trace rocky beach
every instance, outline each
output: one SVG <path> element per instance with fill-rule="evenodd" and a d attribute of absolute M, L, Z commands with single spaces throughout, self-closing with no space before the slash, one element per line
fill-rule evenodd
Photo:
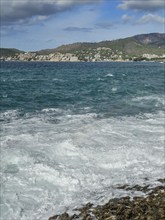
<path fill-rule="evenodd" d="M 106 204 L 102 205 L 95 206 L 91 203 L 88 203 L 82 207 L 74 210 L 73 211 L 74 214 L 70 215 L 66 212 L 60 215 L 55 215 L 49 218 L 49 220 L 71 220 L 75 219 L 88 220 L 129 220 L 127 219 L 134 220 L 161 220 L 165 219 L 165 187 L 162 183 L 165 183 L 165 179 L 159 179 L 158 181 L 163 185 L 152 188 L 151 189 L 149 185 L 143 186 L 136 185 L 132 187 L 126 185 L 118 187 L 119 188 L 128 191 L 132 190 L 139 191 L 146 193 L 144 196 L 137 196 L 133 197 L 127 196 L 119 198 L 110 199 Z"/>

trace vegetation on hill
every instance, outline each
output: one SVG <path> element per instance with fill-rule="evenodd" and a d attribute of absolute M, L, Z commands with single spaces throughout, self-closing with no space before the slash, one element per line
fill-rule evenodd
<path fill-rule="evenodd" d="M 0 57 L 2 57 L 15 56 L 17 54 L 24 53 L 24 51 L 21 51 L 17 49 L 13 48 L 0 48 Z"/>
<path fill-rule="evenodd" d="M 77 43 L 65 45 L 63 45 L 54 49 L 50 49 L 38 51 L 37 54 L 48 55 L 48 54 L 57 52 L 64 53 L 71 53 L 79 56 L 83 58 L 84 54 L 88 55 L 90 54 L 94 56 L 96 54 L 96 50 L 99 48 L 104 48 L 102 49 L 102 53 L 106 56 L 114 54 L 121 54 L 124 59 L 125 56 L 130 57 L 136 56 L 140 56 L 143 54 L 152 54 L 161 55 L 165 53 L 165 34 L 155 33 L 151 33 L 153 34 L 147 34 L 137 35 L 132 37 L 121 39 L 110 41 L 104 41 L 96 43 Z M 110 49 L 109 51 L 106 49 Z"/>
<path fill-rule="evenodd" d="M 1 48 L 0 53 L 1 59 L 7 58 L 7 60 L 37 61 L 43 61 L 47 60 L 52 61 L 73 61 L 71 62 L 80 61 L 111 61 L 115 60 L 118 61 L 127 60 L 125 61 L 132 60 L 136 61 L 149 60 L 154 60 L 165 61 L 165 34 L 157 33 L 152 33 L 150 34 L 144 34 L 138 35 L 131 37 L 110 41 L 103 41 L 95 43 L 88 43 L 86 42 L 82 43 L 80 42 L 61 46 L 54 49 L 49 49 L 32 52 L 26 53 L 22 51 L 15 49 L 9 49 Z"/>

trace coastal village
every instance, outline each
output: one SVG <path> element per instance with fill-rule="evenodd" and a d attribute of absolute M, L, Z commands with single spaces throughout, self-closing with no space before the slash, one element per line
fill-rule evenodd
<path fill-rule="evenodd" d="M 165 34 L 157 33 L 152 33 L 150 34 L 136 35 L 132 37 L 114 40 L 109 41 L 93 42 L 79 42 L 70 44 L 62 45 L 56 48 L 52 49 L 45 49 L 37 51 L 33 51 L 27 52 L 12 48 L 0 48 L 0 61 L 40 61 L 63 62 L 109 62 L 140 61 L 165 62 L 165 47 L 164 42 L 165 38 Z"/>
<path fill-rule="evenodd" d="M 1 55 L 0 60 L 7 61 L 42 61 L 63 62 L 109 62 L 114 61 L 118 62 L 129 61 L 160 61 L 165 62 L 165 54 L 161 55 L 162 56 L 155 54 L 142 54 L 141 56 L 137 57 L 138 56 L 131 57 L 128 55 L 123 54 L 123 52 L 118 50 L 114 52 L 109 48 L 103 47 L 99 47 L 99 48 L 87 51 L 77 51 L 74 53 L 62 53 L 58 52 L 47 54 L 39 54 L 35 52 L 28 52 L 16 54 L 13 56 L 2 56 Z"/>

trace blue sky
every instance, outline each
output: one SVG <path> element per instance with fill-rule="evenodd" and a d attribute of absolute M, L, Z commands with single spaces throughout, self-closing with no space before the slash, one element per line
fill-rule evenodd
<path fill-rule="evenodd" d="M 63 44 L 67 44 L 77 42 L 96 42 L 104 40 L 112 40 L 140 34 L 156 32 L 163 33 L 164 31 L 165 4 L 164 0 L 1 0 L 1 47 L 16 48 L 27 51 L 33 51 L 48 48 L 55 48 Z"/>

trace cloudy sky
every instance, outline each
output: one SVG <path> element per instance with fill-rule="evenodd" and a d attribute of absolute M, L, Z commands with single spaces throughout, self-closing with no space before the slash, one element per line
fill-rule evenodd
<path fill-rule="evenodd" d="M 164 32 L 165 12 L 165 4 L 164 0 L 0 0 L 1 8 L 1 27 L 0 31 L 1 37 L 1 47 L 16 48 L 27 51 L 32 51 L 47 48 L 54 48 L 63 44 L 78 42 L 96 42 L 104 40 L 111 40 L 144 33 L 160 32 L 160 33 Z"/>

